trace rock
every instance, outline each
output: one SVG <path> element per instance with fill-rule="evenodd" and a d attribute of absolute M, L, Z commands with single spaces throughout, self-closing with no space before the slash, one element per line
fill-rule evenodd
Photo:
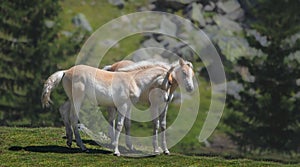
<path fill-rule="evenodd" d="M 84 14 L 80 13 L 78 14 L 72 18 L 72 22 L 75 26 L 83 28 L 83 29 L 88 31 L 91 32 L 93 31 L 92 26 L 91 28 L 90 24 L 86 18 Z"/>
<path fill-rule="evenodd" d="M 125 4 L 124 0 L 108 0 L 109 3 L 115 6 L 116 6 L 121 9 L 124 8 Z"/>
<path fill-rule="evenodd" d="M 51 20 L 45 20 L 45 22 L 44 22 L 47 28 L 52 28 L 55 24 L 55 22 Z"/>
<path fill-rule="evenodd" d="M 205 22 L 208 24 L 212 24 L 213 22 L 212 18 L 208 17 L 206 19 L 205 17 Z"/>
<path fill-rule="evenodd" d="M 142 43 L 142 46 L 146 48 L 149 47 L 164 48 L 163 45 L 156 41 L 155 39 L 151 38 L 147 40 Z"/>
<path fill-rule="evenodd" d="M 226 1 L 218 1 L 217 3 L 217 7 L 226 13 L 230 13 L 240 8 L 240 5 L 237 0 L 228 0 Z"/>
<path fill-rule="evenodd" d="M 296 79 L 296 85 L 299 86 L 300 86 L 300 79 Z M 300 92 L 299 91 L 299 93 L 300 93 Z"/>
<path fill-rule="evenodd" d="M 174 10 L 177 10 L 182 9 L 186 6 L 193 2 L 198 1 L 196 0 L 157 0 L 155 3 L 158 8 L 162 8 L 160 7 L 166 8 L 170 8 Z"/>
<path fill-rule="evenodd" d="M 118 48 L 119 46 L 119 45 L 118 41 L 111 39 L 107 39 L 105 40 L 101 40 L 99 41 L 99 45 L 106 47 L 111 47 Z"/>
<path fill-rule="evenodd" d="M 200 4 L 194 3 L 192 4 L 191 19 L 192 20 L 199 23 L 200 27 L 204 27 L 206 24 L 205 20 L 202 14 L 201 9 L 204 7 Z"/>
<path fill-rule="evenodd" d="M 213 18 L 216 23 L 220 29 L 230 30 L 231 31 L 240 32 L 242 31 L 242 27 L 238 23 L 231 20 L 224 16 L 220 15 L 215 15 Z"/>
<path fill-rule="evenodd" d="M 161 55 L 164 50 L 161 48 L 140 48 L 139 50 L 135 51 L 132 55 L 132 60 L 135 62 L 148 60 L 146 61 L 164 61 L 163 57 Z"/>
<path fill-rule="evenodd" d="M 218 33 L 219 29 L 217 25 L 207 25 L 203 30 L 209 37 L 209 38 L 213 39 L 216 33 Z"/>
<path fill-rule="evenodd" d="M 159 36 L 158 38 L 160 42 L 160 44 L 164 46 L 165 48 L 170 49 L 171 49 L 177 46 L 178 44 L 178 40 L 177 40 L 174 38 L 168 36 L 162 35 L 163 36 Z"/>
<path fill-rule="evenodd" d="M 183 40 L 187 40 L 189 38 L 189 34 L 187 32 L 183 32 L 179 34 L 178 33 L 177 37 Z"/>
<path fill-rule="evenodd" d="M 149 9 L 147 10 L 154 10 L 155 9 L 155 5 L 153 4 L 149 4 L 147 8 Z"/>
<path fill-rule="evenodd" d="M 61 33 L 67 37 L 70 37 L 74 34 L 72 32 L 68 31 L 61 31 Z"/>
<path fill-rule="evenodd" d="M 96 1 L 91 1 L 90 4 L 92 6 L 96 5 Z"/>
<path fill-rule="evenodd" d="M 253 30 L 249 29 L 245 30 L 247 31 L 247 35 L 250 35 L 248 36 L 252 35 L 256 40 L 257 41 L 263 46 L 265 46 L 265 47 L 269 45 L 269 43 L 266 36 L 262 36 L 259 32 L 254 29 Z"/>
<path fill-rule="evenodd" d="M 282 42 L 282 47 L 288 47 L 290 48 L 294 46 L 295 44 L 296 46 L 297 41 L 300 40 L 300 33 L 299 30 L 296 34 L 289 36 L 291 37 L 285 38 Z"/>
<path fill-rule="evenodd" d="M 194 61 L 194 53 L 192 49 L 188 46 L 186 46 L 178 50 L 177 55 L 181 57 L 186 60 L 190 61 Z"/>
<path fill-rule="evenodd" d="M 160 31 L 163 33 L 165 33 L 171 36 L 176 36 L 177 27 L 175 23 L 173 23 L 170 19 L 165 16 L 164 16 L 160 24 Z"/>
<path fill-rule="evenodd" d="M 215 3 L 214 3 L 210 1 L 208 6 L 207 4 L 204 8 L 204 11 L 210 12 L 214 10 L 216 6 Z"/>
<path fill-rule="evenodd" d="M 249 49 L 249 45 L 246 39 L 240 37 L 232 36 L 224 36 L 218 40 L 218 45 L 222 51 L 222 53 L 226 56 L 227 60 L 234 62 L 239 58 L 242 56 L 249 55 L 250 51 Z"/>
<path fill-rule="evenodd" d="M 230 13 L 227 13 L 225 16 L 230 19 L 233 20 L 240 20 L 244 18 L 244 12 L 242 8 L 240 8 Z"/>

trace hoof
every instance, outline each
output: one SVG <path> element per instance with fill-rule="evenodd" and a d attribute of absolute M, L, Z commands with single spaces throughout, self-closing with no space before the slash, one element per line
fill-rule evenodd
<path fill-rule="evenodd" d="M 154 153 L 154 155 L 160 155 L 160 151 L 159 150 L 155 150 Z"/>
<path fill-rule="evenodd" d="M 167 150 L 163 152 L 165 155 L 170 155 L 170 154 L 169 150 Z"/>
<path fill-rule="evenodd" d="M 154 154 L 157 155 L 161 155 L 159 154 L 163 152 L 161 148 L 162 147 L 158 147 L 154 149 Z"/>
<path fill-rule="evenodd" d="M 85 145 L 81 146 L 77 144 L 77 145 L 81 150 L 82 152 L 86 152 L 87 150 L 88 149 L 84 146 Z"/>
<path fill-rule="evenodd" d="M 119 157 L 120 156 L 120 152 L 116 152 L 112 155 Z"/>
<path fill-rule="evenodd" d="M 83 150 L 81 151 L 87 153 L 91 152 L 87 149 Z"/>
<path fill-rule="evenodd" d="M 66 143 L 69 149 L 70 147 L 71 149 L 72 143 L 72 142 L 68 142 Z"/>

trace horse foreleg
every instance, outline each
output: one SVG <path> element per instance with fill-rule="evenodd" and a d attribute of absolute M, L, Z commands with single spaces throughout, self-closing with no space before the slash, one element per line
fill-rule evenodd
<path fill-rule="evenodd" d="M 168 104 L 166 104 L 166 105 L 163 109 L 162 113 L 160 115 L 159 119 L 161 130 L 161 141 L 162 149 L 164 153 L 165 154 L 169 155 L 170 153 L 167 147 L 166 136 L 166 118 L 167 114 Z"/>
<path fill-rule="evenodd" d="M 155 154 L 159 154 L 160 150 L 158 146 L 158 134 L 160 123 L 159 116 L 162 114 L 159 112 L 163 111 L 159 109 L 161 109 L 162 102 L 165 101 L 165 91 L 164 91 L 160 89 L 152 89 L 149 95 L 149 99 L 151 104 L 150 109 L 151 115 L 152 113 L 153 131 L 153 138 L 152 142 L 154 151 Z"/>
<path fill-rule="evenodd" d="M 153 122 L 153 127 L 154 125 L 153 130 L 153 141 L 152 141 L 154 152 L 155 154 L 159 154 L 158 138 L 159 121 L 158 119 L 154 119 Z"/>
<path fill-rule="evenodd" d="M 154 151 L 155 154 L 159 154 L 158 139 L 159 122 L 158 116 L 158 112 L 157 108 L 154 108 L 150 107 L 150 110 L 152 114 L 153 128 L 153 138 L 152 143 Z"/>
<path fill-rule="evenodd" d="M 71 105 L 70 101 L 66 101 L 63 105 L 60 106 L 59 111 L 63 120 L 65 127 L 67 141 L 66 143 L 68 147 L 71 147 L 72 144 L 73 134 L 70 121 L 69 117 L 70 115 Z"/>
<path fill-rule="evenodd" d="M 115 146 L 114 151 L 114 155 L 119 156 L 120 156 L 120 153 L 118 147 L 120 134 L 122 129 L 125 117 L 124 115 L 120 114 L 118 114 L 118 118 L 116 126 L 116 130 L 115 137 L 113 142 L 114 148 Z"/>
<path fill-rule="evenodd" d="M 132 151 L 134 151 L 134 148 L 132 143 L 130 131 L 131 123 L 131 112 L 127 112 L 124 124 L 125 128 L 126 140 L 126 146 Z"/>

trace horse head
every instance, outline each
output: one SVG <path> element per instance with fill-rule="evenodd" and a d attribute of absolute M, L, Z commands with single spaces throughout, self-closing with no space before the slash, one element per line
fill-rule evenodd
<path fill-rule="evenodd" d="M 193 77 L 194 75 L 193 66 L 191 62 L 185 61 L 181 58 L 179 60 L 179 65 L 176 66 L 178 67 L 174 69 L 175 76 L 176 80 L 180 86 L 182 86 L 187 90 L 185 91 L 192 92 L 194 89 Z"/>

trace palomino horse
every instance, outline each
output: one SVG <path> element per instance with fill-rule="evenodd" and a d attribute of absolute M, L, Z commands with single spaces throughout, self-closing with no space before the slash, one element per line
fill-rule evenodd
<path fill-rule="evenodd" d="M 70 116 L 71 104 L 71 103 L 68 99 L 66 102 L 62 104 L 59 108 L 59 111 L 62 117 L 65 127 L 66 134 L 67 138 L 67 143 L 66 143 L 69 148 L 70 146 L 71 148 L 73 135 L 72 128 L 69 116 Z M 109 107 L 106 109 L 110 112 L 108 112 L 110 126 L 109 127 L 109 135 L 111 139 L 111 144 L 113 141 L 115 131 L 114 126 L 115 128 L 115 123 L 116 111 L 115 107 Z M 103 70 L 110 71 L 117 71 L 117 69 L 121 68 L 134 64 L 134 62 L 129 60 L 123 60 L 121 61 L 120 61 L 111 65 L 108 65 L 103 68 Z M 128 140 L 127 145 L 131 150 L 134 149 L 129 146 L 131 146 L 129 142 Z M 125 117 L 125 129 L 129 129 L 127 128 L 127 121 Z M 82 149 L 82 151 L 87 151 L 84 149 Z"/>
<path fill-rule="evenodd" d="M 175 78 L 174 72 L 168 79 L 169 84 L 169 88 L 167 89 L 167 93 L 168 97 L 164 100 L 159 98 L 164 96 L 166 92 L 164 91 L 165 90 L 156 92 L 156 96 L 151 98 L 148 94 L 149 98 L 150 99 L 143 99 L 147 101 L 142 101 L 142 99 L 139 100 L 146 103 L 151 103 L 152 107 L 151 106 L 151 111 L 153 118 L 153 125 L 154 123 L 153 130 L 153 142 L 154 153 L 157 154 L 159 153 L 158 140 L 158 132 L 159 126 L 161 129 L 161 143 L 162 149 L 164 154 L 170 154 L 170 153 L 167 147 L 166 136 L 165 129 L 166 131 L 166 119 L 168 107 L 168 103 L 170 102 L 173 97 L 173 93 L 178 86 L 177 80 L 172 78 Z M 134 62 L 127 60 L 123 60 L 108 66 L 105 66 L 103 69 L 110 71 L 120 71 L 125 70 L 121 68 L 125 68 L 128 66 L 134 64 Z M 113 138 L 114 133 L 114 123 L 116 110 L 115 112 L 114 108 L 110 108 L 109 119 L 110 126 L 109 129 L 110 138 Z M 124 126 L 125 126 L 126 134 L 130 134 L 130 125 L 126 120 Z M 189 78 L 191 76 L 193 77 L 194 74 L 192 70 L 188 70 L 186 72 Z M 194 67 L 193 66 L 190 62 L 186 62 L 186 65 L 191 69 Z M 128 143 L 133 143 L 130 141 L 125 141 Z M 162 108 L 158 106 L 162 106 L 164 108 Z M 126 144 L 129 145 L 131 144 Z"/>
<path fill-rule="evenodd" d="M 115 147 L 114 154 L 119 156 L 120 154 L 118 147 L 119 138 L 125 117 L 130 118 L 131 99 L 134 103 L 148 95 L 153 88 L 160 88 L 167 91 L 166 78 L 170 78 L 167 74 L 171 73 L 180 85 L 184 85 L 187 91 L 192 91 L 193 89 L 192 72 L 187 64 L 181 59 L 175 68 L 167 69 L 160 66 L 155 66 L 149 67 L 137 65 L 133 68 L 123 69 L 123 72 L 110 72 L 87 66 L 81 65 L 76 66 L 64 71 L 59 71 L 51 75 L 47 80 L 44 86 L 42 97 L 42 101 L 43 105 L 48 106 L 50 101 L 50 96 L 51 92 L 60 82 L 62 80 L 65 91 L 69 98 L 71 104 L 71 108 L 69 118 L 71 124 L 76 138 L 76 143 L 82 150 L 86 150 L 86 149 L 81 140 L 77 127 L 78 119 L 77 115 L 80 109 L 82 101 L 85 97 L 92 99 L 92 92 L 95 91 L 96 95 L 96 99 L 95 103 L 102 106 L 117 107 L 119 111 L 115 137 L 113 138 Z M 71 137 L 67 135 L 69 141 Z"/>

